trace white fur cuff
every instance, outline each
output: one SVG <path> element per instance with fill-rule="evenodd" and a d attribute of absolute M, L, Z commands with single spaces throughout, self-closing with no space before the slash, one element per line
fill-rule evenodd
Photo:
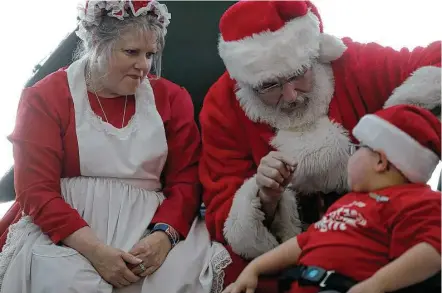
<path fill-rule="evenodd" d="M 297 202 L 294 191 L 286 190 L 283 194 L 281 199 L 279 203 L 277 212 L 276 212 L 274 220 L 271 226 L 271 230 L 277 237 L 282 243 L 297 235 L 302 232 L 302 224 L 299 217 Z"/>
<path fill-rule="evenodd" d="M 384 108 L 401 104 L 410 104 L 422 107 L 430 110 L 441 105 L 441 68 L 434 66 L 426 66 L 418 69 L 407 79 L 403 83 L 403 84 L 396 88 L 391 96 L 385 103 Z"/>
<path fill-rule="evenodd" d="M 274 235 L 264 226 L 265 215 L 261 208 L 261 202 L 258 196 L 258 187 L 254 176 L 244 183 L 235 195 L 230 212 L 225 224 L 224 231 L 224 235 L 234 252 L 246 259 L 252 259 L 276 247 L 279 243 L 277 237 L 283 241 L 287 240 L 301 232 L 301 227 L 298 214 L 295 196 L 291 191 L 284 192 L 273 223 L 271 229 L 276 234 Z"/>

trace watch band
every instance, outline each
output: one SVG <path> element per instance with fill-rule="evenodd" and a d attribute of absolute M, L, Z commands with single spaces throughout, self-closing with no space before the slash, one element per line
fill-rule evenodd
<path fill-rule="evenodd" d="M 174 228 L 167 224 L 163 223 L 156 223 L 151 231 L 151 233 L 154 233 L 156 231 L 161 231 L 165 233 L 166 233 L 172 246 L 172 248 L 177 245 L 180 241 L 180 236 L 179 234 Z"/>

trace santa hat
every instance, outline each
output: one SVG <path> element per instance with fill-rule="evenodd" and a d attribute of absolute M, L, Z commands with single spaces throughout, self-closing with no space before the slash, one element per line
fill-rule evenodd
<path fill-rule="evenodd" d="M 306 66 L 310 65 L 314 59 L 318 58 L 323 62 L 328 62 L 338 59 L 347 48 L 340 39 L 323 33 L 321 18 L 315 6 L 310 1 L 239 1 L 230 7 L 222 16 L 219 24 L 221 35 L 219 41 L 219 53 L 231 77 L 238 81 L 253 85 L 257 85 L 277 77 L 288 76 L 300 71 Z"/>
<path fill-rule="evenodd" d="M 431 177 L 440 160 L 441 148 L 441 123 L 436 116 L 426 109 L 410 105 L 397 105 L 382 110 L 374 114 L 367 115 L 362 118 L 353 130 L 353 135 L 363 144 L 375 150 L 382 150 L 386 155 L 389 161 L 397 167 L 411 182 L 418 183 L 426 183 Z"/>

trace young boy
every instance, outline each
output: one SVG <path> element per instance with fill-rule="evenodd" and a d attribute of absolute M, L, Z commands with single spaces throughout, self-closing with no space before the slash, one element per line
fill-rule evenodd
<path fill-rule="evenodd" d="M 413 106 L 401 105 L 388 108 L 364 117 L 353 130 L 353 134 L 361 143 L 350 159 L 348 165 L 349 186 L 352 191 L 333 204 L 321 220 L 314 224 L 305 232 L 252 261 L 243 271 L 236 281 L 227 287 L 223 293 L 254 292 L 259 275 L 277 272 L 296 264 L 300 272 L 298 282 L 293 283 L 291 293 L 319 292 L 332 278 L 336 282 L 351 284 L 342 292 L 355 293 L 378 293 L 391 292 L 419 283 L 436 274 L 441 268 L 441 192 L 432 191 L 426 183 L 430 178 L 440 159 L 441 145 L 441 123 L 430 111 Z M 316 281 L 304 287 L 307 281 Z"/>

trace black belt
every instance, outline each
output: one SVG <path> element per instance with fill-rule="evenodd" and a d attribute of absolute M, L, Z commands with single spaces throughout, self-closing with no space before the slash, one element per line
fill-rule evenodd
<path fill-rule="evenodd" d="M 298 266 L 287 270 L 283 273 L 279 279 L 279 291 L 282 292 L 288 291 L 291 288 L 291 284 L 296 280 L 300 286 L 316 286 L 321 288 L 325 290 L 335 290 L 339 292 L 345 293 L 353 286 L 358 282 L 348 277 L 333 271 L 329 271 L 319 267 L 313 266 Z"/>

